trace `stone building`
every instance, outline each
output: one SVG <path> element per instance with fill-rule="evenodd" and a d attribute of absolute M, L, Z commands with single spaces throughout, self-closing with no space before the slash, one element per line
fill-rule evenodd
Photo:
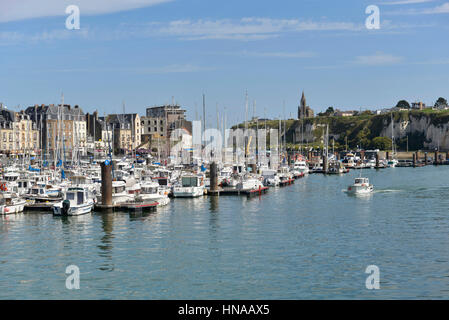
<path fill-rule="evenodd" d="M 87 137 L 86 123 L 84 113 L 80 107 L 76 105 L 72 107 L 69 105 L 55 105 L 37 105 L 29 107 L 25 110 L 25 114 L 27 114 L 36 125 L 38 129 L 42 134 L 40 141 L 41 148 L 44 153 L 50 157 L 54 157 L 55 153 L 59 155 L 65 155 L 66 159 L 72 156 L 73 151 L 77 151 L 82 155 L 86 155 Z"/>
<path fill-rule="evenodd" d="M 145 117 L 142 117 L 142 131 L 143 141 L 146 142 L 151 141 L 153 137 L 170 137 L 172 132 L 176 129 L 185 129 L 191 132 L 192 128 L 191 122 L 186 120 L 186 110 L 181 108 L 179 105 L 162 105 L 164 106 L 151 107 L 147 108 Z"/>
<path fill-rule="evenodd" d="M 304 92 L 302 92 L 302 96 L 299 107 L 298 108 L 298 119 L 312 118 L 314 117 L 314 113 L 313 111 L 307 104 Z"/>
<path fill-rule="evenodd" d="M 2 106 L 0 109 L 0 149 L 2 154 L 14 154 L 18 155 L 31 154 L 36 155 L 39 151 L 39 132 L 34 122 L 32 122 L 31 117 L 23 112 L 15 112 L 7 109 Z"/>
<path fill-rule="evenodd" d="M 107 139 L 111 131 L 112 135 L 112 139 L 111 148 L 113 148 L 115 153 L 131 152 L 133 150 L 137 149 L 141 144 L 141 120 L 139 114 L 110 114 L 105 117 L 99 118 L 102 123 L 102 138 Z"/>

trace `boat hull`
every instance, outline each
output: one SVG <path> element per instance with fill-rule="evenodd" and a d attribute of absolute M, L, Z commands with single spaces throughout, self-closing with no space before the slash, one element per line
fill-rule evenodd
<path fill-rule="evenodd" d="M 24 208 L 26 203 L 25 199 L 14 204 L 8 205 L 4 205 L 1 211 L 0 210 L 0 214 L 4 215 L 20 213 L 24 211 Z"/>
<path fill-rule="evenodd" d="M 204 188 L 198 187 L 190 187 L 186 188 L 174 188 L 173 192 L 173 196 L 176 198 L 193 198 L 200 197 L 204 195 Z"/>
<path fill-rule="evenodd" d="M 356 194 L 369 194 L 373 192 L 374 191 L 374 187 L 372 185 L 366 186 L 353 186 L 355 185 L 348 187 L 347 193 L 355 195 Z"/>
<path fill-rule="evenodd" d="M 93 202 L 89 203 L 78 206 L 68 208 L 67 212 L 64 212 L 63 208 L 58 206 L 53 206 L 53 211 L 54 215 L 59 216 L 67 215 L 68 216 L 77 216 L 87 214 L 91 212 L 93 208 Z"/>

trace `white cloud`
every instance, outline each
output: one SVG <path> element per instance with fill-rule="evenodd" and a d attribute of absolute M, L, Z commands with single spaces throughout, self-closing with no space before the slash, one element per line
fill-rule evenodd
<path fill-rule="evenodd" d="M 412 9 L 389 12 L 389 14 L 400 15 L 421 15 L 442 14 L 448 14 L 449 12 L 449 1 L 438 6 L 431 8 Z"/>
<path fill-rule="evenodd" d="M 79 6 L 81 15 L 86 14 L 86 15 L 110 13 L 140 8 L 173 1 L 174 0 L 89 0 L 0 0 L 0 23 L 34 18 L 53 16 L 61 16 L 66 15 L 65 10 L 68 5 L 75 5 Z"/>
<path fill-rule="evenodd" d="M 434 2 L 436 0 L 401 0 L 403 1 L 398 1 L 384 2 L 380 4 L 385 5 L 400 5 L 415 4 L 426 3 L 430 2 Z"/>
<path fill-rule="evenodd" d="M 187 40 L 222 39 L 247 40 L 258 40 L 276 37 L 283 33 L 293 32 L 314 31 L 348 30 L 351 31 L 361 30 L 363 26 L 352 23 L 336 22 L 323 22 L 301 21 L 297 19 L 281 19 L 259 18 L 243 18 L 239 20 L 226 19 L 216 20 L 196 20 L 198 21 L 184 20 L 172 21 L 156 30 L 152 29 L 154 33 L 166 36 L 175 36 Z"/>
<path fill-rule="evenodd" d="M 449 2 L 448 4 L 447 2 L 443 4 L 434 8 L 428 9 L 422 11 L 423 14 L 438 14 L 449 13 Z"/>
<path fill-rule="evenodd" d="M 251 52 L 245 51 L 240 54 L 246 56 L 258 57 L 262 57 L 283 58 L 309 58 L 314 57 L 317 55 L 315 53 L 311 52 L 304 51 L 296 52 Z"/>
<path fill-rule="evenodd" d="M 32 43 L 30 44 L 38 43 L 44 41 L 65 40 L 75 38 L 87 38 L 89 35 L 89 31 L 87 28 L 83 28 L 83 29 L 75 31 L 70 31 L 66 29 L 48 30 L 32 34 L 27 34 L 18 32 L 6 31 L 0 32 L 0 45 L 3 46 L 12 45 L 20 43 Z"/>
<path fill-rule="evenodd" d="M 170 65 L 161 67 L 153 68 L 144 68 L 137 70 L 133 70 L 137 73 L 148 74 L 159 74 L 180 73 L 189 73 L 215 70 L 212 68 L 202 67 L 196 65 L 187 64 L 183 65 Z"/>
<path fill-rule="evenodd" d="M 403 58 L 389 54 L 387 54 L 380 52 L 375 53 L 377 54 L 365 56 L 360 56 L 356 57 L 354 63 L 358 65 L 373 66 L 377 66 L 390 65 L 397 64 L 403 61 Z"/>
<path fill-rule="evenodd" d="M 68 68 L 46 69 L 45 72 L 72 73 L 78 72 L 81 73 L 95 73 L 102 72 L 100 73 L 111 72 L 119 72 L 135 74 L 160 74 L 183 73 L 190 73 L 208 71 L 212 71 L 216 69 L 211 67 L 206 67 L 190 64 L 175 64 L 172 65 L 153 67 L 127 68 L 129 67 L 115 67 L 93 68 Z M 40 70 L 37 71 L 41 72 Z"/>

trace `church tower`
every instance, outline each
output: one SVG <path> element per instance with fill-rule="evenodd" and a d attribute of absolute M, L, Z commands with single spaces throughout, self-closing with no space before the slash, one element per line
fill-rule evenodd
<path fill-rule="evenodd" d="M 299 107 L 298 108 L 298 119 L 301 119 L 314 117 L 314 115 L 313 111 L 307 104 L 304 92 L 303 90 Z"/>

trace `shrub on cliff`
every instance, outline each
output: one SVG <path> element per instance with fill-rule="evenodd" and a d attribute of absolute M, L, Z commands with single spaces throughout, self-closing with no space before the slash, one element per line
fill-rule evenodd
<path fill-rule="evenodd" d="M 386 137 L 377 137 L 373 139 L 371 143 L 371 147 L 372 149 L 387 150 L 391 150 L 392 148 L 392 141 L 390 138 Z"/>

